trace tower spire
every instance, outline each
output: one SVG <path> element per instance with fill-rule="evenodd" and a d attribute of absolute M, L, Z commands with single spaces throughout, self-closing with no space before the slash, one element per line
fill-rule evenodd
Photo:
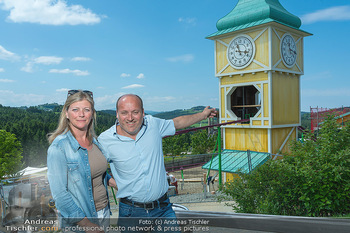
<path fill-rule="evenodd" d="M 232 11 L 218 21 L 216 26 L 219 31 L 207 37 L 209 37 L 247 28 L 271 22 L 275 22 L 280 23 L 293 28 L 297 29 L 301 26 L 301 22 L 300 18 L 290 13 L 280 4 L 279 0 L 239 0 L 237 4 Z"/>

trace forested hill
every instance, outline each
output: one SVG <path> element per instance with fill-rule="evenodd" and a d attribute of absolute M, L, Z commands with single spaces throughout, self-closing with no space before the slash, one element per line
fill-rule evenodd
<path fill-rule="evenodd" d="M 160 112 L 150 111 L 145 110 L 146 114 L 152 115 L 159 118 L 164 119 L 172 119 L 179 116 L 197 113 L 203 111 L 203 109 L 206 107 L 202 106 L 195 106 L 197 107 L 193 107 L 190 109 L 179 109 L 171 111 Z M 114 115 L 116 114 L 115 110 L 102 110 L 102 112 Z"/>
<path fill-rule="evenodd" d="M 153 116 L 164 119 L 172 119 L 179 116 L 192 114 L 200 112 L 206 107 L 202 106 L 195 106 L 197 107 L 193 107 L 190 109 L 181 109 L 165 112 L 157 113 L 153 115 Z"/>
<path fill-rule="evenodd" d="M 34 107 L 25 107 L 17 108 L 0 106 L 0 129 L 5 130 L 16 135 L 16 138 L 21 142 L 23 150 L 23 157 L 24 167 L 29 166 L 46 166 L 46 154 L 48 146 L 46 135 L 56 129 L 62 106 L 55 104 L 46 104 Z M 113 125 L 115 121 L 115 116 L 99 111 L 97 114 L 97 122 L 96 133 L 99 134 Z"/>
<path fill-rule="evenodd" d="M 16 135 L 16 138 L 21 142 L 23 150 L 23 159 L 24 167 L 29 166 L 46 166 L 46 154 L 48 146 L 46 134 L 56 129 L 62 105 L 55 104 L 45 104 L 33 107 L 21 107 L 17 108 L 13 107 L 7 107 L 0 105 L 0 129 L 5 130 Z M 97 135 L 112 126 L 115 122 L 115 110 L 104 110 L 97 112 L 97 122 L 96 131 Z M 203 105 L 186 110 L 178 110 L 159 113 L 154 116 L 165 119 L 170 119 L 182 115 L 191 114 L 204 110 Z"/>

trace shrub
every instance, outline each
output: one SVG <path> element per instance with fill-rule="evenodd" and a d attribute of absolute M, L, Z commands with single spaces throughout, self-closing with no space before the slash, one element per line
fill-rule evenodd
<path fill-rule="evenodd" d="M 296 141 L 291 144 L 291 154 L 285 155 L 283 159 L 279 160 L 270 160 L 263 165 L 254 170 L 251 174 L 242 174 L 241 178 L 225 184 L 223 188 L 223 192 L 232 197 L 236 203 L 233 207 L 237 212 L 267 214 L 289 215 L 308 216 L 328 216 L 350 214 L 350 129 L 349 125 L 340 130 L 333 116 L 330 116 L 323 124 L 316 141 L 313 134 L 307 134 L 305 142 L 300 142 Z"/>

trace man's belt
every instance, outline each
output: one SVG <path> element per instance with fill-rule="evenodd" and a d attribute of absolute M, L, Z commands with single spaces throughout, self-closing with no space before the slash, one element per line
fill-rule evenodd
<path fill-rule="evenodd" d="M 168 203 L 163 202 L 168 199 L 167 194 L 166 192 L 163 196 L 156 200 L 151 202 L 142 203 L 140 202 L 136 202 L 131 200 L 127 198 L 121 198 L 120 201 L 121 202 L 128 205 L 142 208 L 147 209 L 153 209 L 157 207 L 163 207 L 168 205 Z"/>

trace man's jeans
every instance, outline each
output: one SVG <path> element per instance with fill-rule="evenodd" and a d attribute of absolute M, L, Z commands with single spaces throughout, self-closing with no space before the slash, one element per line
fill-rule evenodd
<path fill-rule="evenodd" d="M 144 231 L 157 232 L 180 233 L 182 232 L 176 220 L 176 216 L 168 197 L 163 203 L 167 203 L 167 206 L 157 206 L 153 209 L 147 209 L 133 206 L 129 205 L 119 202 L 119 215 L 118 226 L 123 229 L 122 232 L 146 232 Z"/>

